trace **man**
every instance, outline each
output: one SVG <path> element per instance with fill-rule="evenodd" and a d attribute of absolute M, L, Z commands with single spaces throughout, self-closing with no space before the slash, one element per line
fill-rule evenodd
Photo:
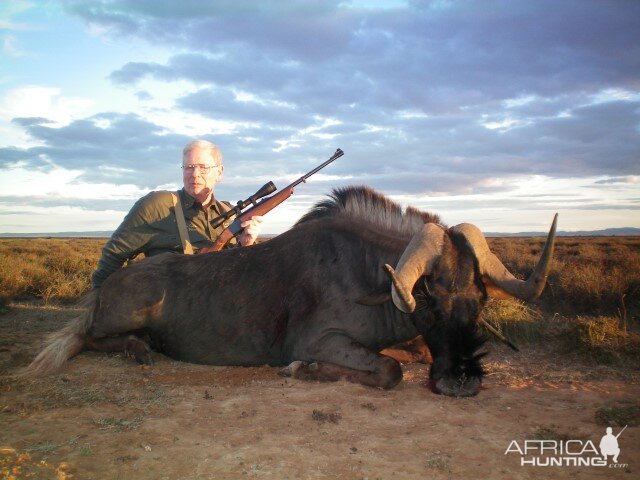
<path fill-rule="evenodd" d="M 218 236 L 233 219 L 233 216 L 223 224 L 216 227 L 212 226 L 211 221 L 230 208 L 230 203 L 216 200 L 214 194 L 215 185 L 222 179 L 223 171 L 222 154 L 213 143 L 202 140 L 195 140 L 184 146 L 182 163 L 184 188 L 178 192 L 156 191 L 150 193 L 136 202 L 121 224 L 103 248 L 98 267 L 92 276 L 92 288 L 99 288 L 107 277 L 129 260 L 141 253 L 150 256 L 169 251 L 183 252 L 174 206 L 172 193 L 177 196 L 176 200 L 180 202 L 187 228 L 189 239 L 195 250 L 212 245 Z M 257 238 L 262 220 L 261 216 L 256 216 L 240 225 L 245 229 L 237 239 L 242 246 L 252 245 Z M 237 243 L 233 239 L 228 245 Z"/>
<path fill-rule="evenodd" d="M 606 430 L 606 434 L 601 439 L 599 446 L 602 455 L 605 462 L 607 461 L 607 456 L 612 455 L 613 457 L 613 463 L 617 463 L 620 450 L 617 438 L 623 432 L 621 431 L 616 437 L 612 433 L 612 428 L 607 426 Z"/>

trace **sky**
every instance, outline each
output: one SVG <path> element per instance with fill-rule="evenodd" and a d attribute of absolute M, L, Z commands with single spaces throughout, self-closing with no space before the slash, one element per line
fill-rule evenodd
<path fill-rule="evenodd" d="M 4 0 L 0 2 L 0 233 L 19 233 L 114 230 L 135 201 L 149 191 L 181 188 L 181 150 L 192 138 L 212 140 L 224 153 L 225 173 L 215 196 L 233 202 L 247 198 L 270 179 L 281 189 L 341 149 L 345 155 L 300 186 L 290 200 L 265 216 L 263 233 L 279 233 L 290 227 L 306 210 L 337 187 L 365 184 L 403 204 L 438 213 L 447 224 L 474 223 L 485 231 L 506 232 L 545 230 L 559 211 L 559 229 L 568 231 L 640 226 L 640 2 L 633 0 L 466 1 L 362 0 L 180 0 Z"/>

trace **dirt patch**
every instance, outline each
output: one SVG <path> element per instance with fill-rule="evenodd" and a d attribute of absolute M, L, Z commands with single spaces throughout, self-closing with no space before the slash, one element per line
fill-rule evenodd
<path fill-rule="evenodd" d="M 404 365 L 404 381 L 389 392 L 343 382 L 331 383 L 305 382 L 278 377 L 276 368 L 213 367 L 180 363 L 156 353 L 153 368 L 137 366 L 123 356 L 85 352 L 71 360 L 60 374 L 33 380 L 15 379 L 11 374 L 29 362 L 46 336 L 74 314 L 71 308 L 18 304 L 0 318 L 0 478 L 148 479 L 265 478 L 289 479 L 306 478 L 388 479 L 393 478 L 631 478 L 640 469 L 640 427 L 631 422 L 619 439 L 621 469 L 590 467 L 533 467 L 520 465 L 520 455 L 505 453 L 511 442 L 529 439 L 554 440 L 578 439 L 598 444 L 609 418 L 616 434 L 625 418 L 636 418 L 640 391 L 637 370 L 616 370 L 609 366 L 585 366 L 570 356 L 557 356 L 543 347 L 514 355 L 499 345 L 490 345 L 487 381 L 478 397 L 457 399 L 434 395 L 426 386 L 427 364 Z"/>

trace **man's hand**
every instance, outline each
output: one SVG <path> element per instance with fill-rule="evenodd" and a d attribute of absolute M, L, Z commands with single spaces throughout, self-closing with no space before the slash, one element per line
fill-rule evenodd
<path fill-rule="evenodd" d="M 248 246 L 254 244 L 261 230 L 261 224 L 263 220 L 262 216 L 256 215 L 241 224 L 244 229 L 244 231 L 240 234 L 238 238 L 242 246 Z"/>

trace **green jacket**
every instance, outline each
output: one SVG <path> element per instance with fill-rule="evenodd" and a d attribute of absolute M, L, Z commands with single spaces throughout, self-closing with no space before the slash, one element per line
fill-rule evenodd
<path fill-rule="evenodd" d="M 126 262 L 141 253 L 148 257 L 169 251 L 183 252 L 170 191 L 153 191 L 137 201 L 103 248 L 98 267 L 92 276 L 92 287 L 99 288 L 106 278 L 121 267 Z M 230 203 L 214 200 L 205 212 L 196 200 L 181 188 L 179 195 L 186 222 L 189 238 L 195 251 L 206 246 L 211 246 L 227 225 L 233 221 L 232 217 L 216 228 L 212 227 L 210 221 L 229 209 Z M 236 245 L 236 240 L 232 239 L 226 246 Z"/>

